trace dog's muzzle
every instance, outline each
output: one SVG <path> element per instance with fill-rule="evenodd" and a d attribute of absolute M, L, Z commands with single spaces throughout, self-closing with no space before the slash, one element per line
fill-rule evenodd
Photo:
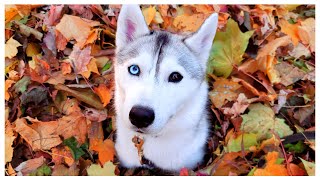
<path fill-rule="evenodd" d="M 152 124 L 154 120 L 155 116 L 154 111 L 151 109 L 147 107 L 139 106 L 133 106 L 129 114 L 129 118 L 132 124 L 138 128 L 145 128 Z"/>

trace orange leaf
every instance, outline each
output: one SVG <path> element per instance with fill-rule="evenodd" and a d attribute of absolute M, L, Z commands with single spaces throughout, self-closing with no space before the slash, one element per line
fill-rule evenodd
<path fill-rule="evenodd" d="M 292 176 L 302 176 L 306 175 L 306 174 L 305 170 L 301 169 L 298 165 L 291 163 L 290 162 L 288 169 L 290 173 L 291 171 Z"/>
<path fill-rule="evenodd" d="M 242 86 L 236 82 L 232 80 L 229 80 L 225 78 L 215 77 L 215 81 L 213 85 L 214 88 L 213 89 L 209 94 L 211 100 L 215 107 L 220 108 L 226 103 L 226 99 L 228 101 L 232 101 L 237 99 L 238 95 L 238 93 L 234 92 Z"/>
<path fill-rule="evenodd" d="M 8 90 L 12 85 L 13 84 L 16 82 L 12 80 L 8 80 L 8 78 L 5 82 L 5 100 L 7 100 L 7 102 L 10 98 L 10 93 L 9 95 Z"/>
<path fill-rule="evenodd" d="M 38 58 L 38 56 L 33 56 L 33 60 L 29 62 L 29 66 L 31 78 L 31 80 L 41 83 L 43 83 L 47 81 L 50 77 L 51 71 L 49 64 L 45 61 Z"/>
<path fill-rule="evenodd" d="M 69 40 L 74 39 L 78 42 L 75 44 L 81 48 L 83 48 L 86 44 L 87 40 L 91 33 L 91 28 L 100 24 L 99 22 L 86 19 L 75 16 L 65 14 L 60 21 L 60 23 L 56 25 L 56 29 L 69 41 Z"/>
<path fill-rule="evenodd" d="M 189 31 L 193 32 L 197 31 L 204 21 L 209 15 L 210 14 L 193 14 L 191 15 L 183 14 L 181 15 L 180 15 L 175 18 L 174 17 L 173 26 L 174 26 L 178 29 L 176 30 L 185 31 Z"/>
<path fill-rule="evenodd" d="M 307 45 L 310 45 L 310 49 L 313 53 L 315 50 L 315 19 L 313 18 L 309 18 L 301 22 L 301 26 L 298 27 L 298 34 L 302 42 Z"/>
<path fill-rule="evenodd" d="M 113 140 L 112 142 L 110 139 L 107 139 L 103 141 L 101 140 L 91 147 L 91 149 L 98 152 L 98 154 L 99 160 L 101 164 L 104 164 L 105 162 L 112 161 L 114 160 L 114 156 L 115 152 Z"/>
<path fill-rule="evenodd" d="M 266 164 L 265 168 L 259 168 L 254 172 L 254 176 L 288 176 L 288 174 L 287 170 L 284 165 L 280 164 L 276 164 L 276 160 L 278 159 L 278 152 L 272 151 L 274 152 L 269 152 L 266 156 Z"/>
<path fill-rule="evenodd" d="M 110 101 L 112 97 L 110 89 L 109 90 L 105 84 L 101 84 L 97 87 L 94 87 L 94 90 L 97 95 L 98 95 L 100 99 L 103 104 L 103 107 L 105 107 Z"/>
<path fill-rule="evenodd" d="M 61 70 L 63 75 L 65 75 L 71 73 L 71 67 L 70 63 L 63 62 L 65 63 L 61 63 Z"/>
<path fill-rule="evenodd" d="M 87 64 L 87 69 L 89 70 L 81 73 L 84 77 L 89 78 L 91 73 L 92 72 L 93 72 L 100 75 L 100 74 L 97 67 L 96 60 L 95 58 L 90 59 L 92 60 Z"/>
<path fill-rule="evenodd" d="M 53 147 L 54 147 L 58 145 L 62 142 L 57 132 L 59 132 L 60 131 L 56 131 L 58 127 L 59 126 L 57 121 L 42 122 L 37 120 L 30 117 L 25 117 L 27 118 L 20 118 L 15 121 L 15 126 L 14 130 L 21 135 L 24 140 L 28 142 L 28 143 L 32 148 L 34 150 L 49 150 Z M 26 119 L 32 123 L 30 126 L 27 122 Z"/>
<path fill-rule="evenodd" d="M 52 160 L 55 164 L 56 165 L 62 164 L 64 162 L 69 166 L 71 166 L 74 162 L 74 160 L 70 148 L 66 146 L 62 147 L 55 147 L 51 149 L 52 151 Z"/>
<path fill-rule="evenodd" d="M 142 10 L 143 15 L 144 15 L 146 23 L 147 23 L 148 26 L 154 18 L 156 14 L 156 12 L 155 7 L 151 6 L 150 7 L 143 9 Z"/>
<path fill-rule="evenodd" d="M 297 45 L 299 41 L 298 28 L 298 24 L 290 24 L 287 20 L 283 19 L 280 19 L 279 22 L 279 26 L 281 27 L 281 31 L 286 34 L 290 36 L 294 45 L 296 46 Z"/>

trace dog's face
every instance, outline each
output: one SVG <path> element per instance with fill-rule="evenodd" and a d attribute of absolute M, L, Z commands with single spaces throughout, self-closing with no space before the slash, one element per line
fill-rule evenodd
<path fill-rule="evenodd" d="M 137 5 L 124 5 L 121 10 L 118 21 L 118 28 L 116 38 L 117 52 L 115 66 L 116 96 L 116 101 L 121 106 L 116 109 L 119 117 L 118 121 L 122 121 L 128 128 L 148 134 L 158 134 L 166 125 L 179 111 L 204 81 L 205 79 L 206 65 L 213 38 L 217 27 L 217 15 L 211 15 L 197 32 L 191 36 L 187 37 L 183 37 L 162 31 L 150 31 L 145 22 L 142 13 Z"/>

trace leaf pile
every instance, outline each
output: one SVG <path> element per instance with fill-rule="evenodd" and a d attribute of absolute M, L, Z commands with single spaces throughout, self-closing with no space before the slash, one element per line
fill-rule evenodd
<path fill-rule="evenodd" d="M 149 28 L 184 34 L 194 33 L 211 13 L 219 13 L 219 24 L 210 54 L 207 71 L 210 88 L 209 97 L 212 103 L 211 112 L 216 120 L 212 124 L 213 134 L 208 143 L 209 155 L 204 164 L 193 170 L 185 168 L 181 169 L 180 175 L 315 175 L 315 5 L 140 5 Z M 115 155 L 114 142 L 115 122 L 113 103 L 114 82 L 113 66 L 117 20 L 122 5 L 6 5 L 5 10 L 5 175 L 158 175 L 157 170 L 121 168 Z"/>

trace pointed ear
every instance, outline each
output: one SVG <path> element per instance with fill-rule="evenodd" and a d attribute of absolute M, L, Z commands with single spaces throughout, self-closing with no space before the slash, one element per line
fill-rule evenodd
<path fill-rule="evenodd" d="M 136 38 L 141 35 L 148 34 L 149 30 L 141 10 L 140 9 L 139 5 L 123 5 L 120 11 L 117 24 L 116 41 L 116 45 L 117 47 L 121 47 L 125 45 L 129 42 L 134 40 Z"/>
<path fill-rule="evenodd" d="M 211 48 L 218 24 L 218 15 L 219 14 L 215 13 L 211 15 L 210 15 L 201 26 L 198 31 L 191 36 L 186 39 L 185 40 L 186 45 L 192 49 L 198 56 L 201 60 L 203 64 L 204 67 L 206 67 L 207 59 L 208 61 L 209 53 Z"/>

